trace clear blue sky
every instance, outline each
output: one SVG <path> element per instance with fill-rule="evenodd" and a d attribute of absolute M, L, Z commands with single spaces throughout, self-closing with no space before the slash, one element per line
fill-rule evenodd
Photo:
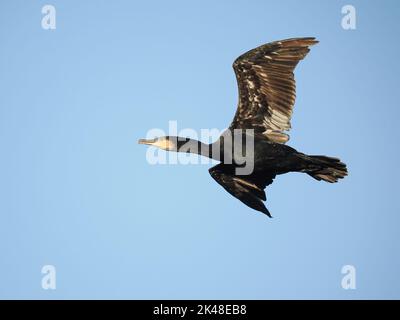
<path fill-rule="evenodd" d="M 272 299 L 277 298 L 400 298 L 399 179 L 399 61 L 400 7 L 398 1 L 89 1 L 9 1 L 0 2 L 0 253 L 0 298 L 170 298 Z M 336 185 L 316 181 L 303 174 L 280 175 L 267 190 L 267 205 L 275 218 L 271 219 L 248 208 L 225 192 L 207 173 L 208 165 L 149 165 L 146 160 L 146 148 L 135 143 L 153 128 L 168 129 L 168 120 L 177 120 L 179 128 L 223 128 L 228 126 L 234 114 L 237 101 L 236 83 L 231 64 L 239 54 L 266 42 L 298 36 L 316 36 L 320 42 L 297 68 L 297 97 L 289 145 L 305 153 L 338 156 L 349 165 L 350 176 Z M 357 9 L 357 30 L 346 31 L 341 28 L 341 7 L 349 2 Z M 41 289 L 41 268 L 49 263 L 57 269 L 57 290 Z M 57 30 L 43 30 L 41 7 L 46 4 L 53 4 L 57 11 Z M 341 268 L 348 264 L 356 266 L 357 290 L 343 290 Z"/>

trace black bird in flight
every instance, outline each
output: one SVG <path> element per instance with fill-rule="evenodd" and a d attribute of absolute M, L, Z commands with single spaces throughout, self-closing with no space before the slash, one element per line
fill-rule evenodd
<path fill-rule="evenodd" d="M 217 165 L 209 169 L 210 174 L 225 190 L 251 208 L 262 212 L 271 217 L 270 213 L 263 203 L 266 199 L 264 188 L 272 183 L 276 175 L 292 172 L 303 172 L 318 180 L 334 183 L 347 175 L 346 165 L 336 158 L 316 155 L 306 155 L 284 144 L 290 139 L 285 132 L 291 129 L 290 122 L 295 101 L 295 82 L 293 72 L 296 66 L 310 51 L 309 47 L 319 42 L 313 37 L 282 40 L 266 44 L 249 51 L 239 57 L 234 61 L 233 66 L 237 80 L 239 92 L 239 100 L 237 110 L 231 125 L 220 137 L 217 141 L 211 144 L 205 144 L 199 141 L 187 138 L 169 136 L 152 139 L 139 139 L 140 144 L 152 145 L 165 150 L 171 151 L 195 153 L 220 161 Z M 246 166 L 249 158 L 252 162 L 252 170 L 244 174 L 239 174 L 239 170 Z M 241 147 L 235 149 L 234 141 L 242 141 Z M 244 153 L 246 158 L 246 163 L 242 163 Z"/>

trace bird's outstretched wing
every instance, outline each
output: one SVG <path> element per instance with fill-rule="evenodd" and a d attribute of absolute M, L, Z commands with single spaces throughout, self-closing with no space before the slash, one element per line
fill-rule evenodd
<path fill-rule="evenodd" d="M 309 51 L 309 46 L 319 43 L 313 38 L 295 38 L 270 43 L 261 46 L 247 52 L 239 57 L 234 61 L 233 66 L 237 79 L 239 91 L 239 98 L 238 107 L 230 129 L 253 129 L 257 132 L 264 134 L 268 140 L 280 143 L 284 143 L 289 140 L 289 136 L 283 132 L 291 128 L 290 121 L 295 100 L 295 82 L 293 72 L 298 62 L 304 58 Z"/>
<path fill-rule="evenodd" d="M 209 172 L 213 179 L 217 181 L 225 190 L 248 206 L 254 209 L 262 212 L 271 217 L 270 213 L 263 203 L 266 199 L 266 196 L 264 190 L 266 186 L 272 183 L 275 176 L 275 174 L 268 174 L 253 176 L 254 175 L 242 176 L 235 176 L 233 167 L 229 165 L 225 165 L 221 163 L 209 169 Z"/>

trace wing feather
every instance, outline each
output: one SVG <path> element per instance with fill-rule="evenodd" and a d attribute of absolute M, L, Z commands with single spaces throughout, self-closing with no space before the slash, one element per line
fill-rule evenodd
<path fill-rule="evenodd" d="M 309 47 L 319 42 L 313 38 L 295 38 L 270 43 L 251 50 L 237 58 L 233 64 L 238 84 L 239 92 L 239 99 L 237 111 L 229 129 L 253 129 L 257 132 L 264 134 L 268 140 L 280 143 L 284 143 L 289 140 L 289 136 L 284 132 L 290 130 L 291 126 L 290 122 L 296 97 L 296 86 L 293 72 L 298 62 L 304 58 L 310 50 Z"/>
<path fill-rule="evenodd" d="M 246 176 L 235 176 L 232 166 L 221 164 L 219 164 L 209 169 L 209 172 L 213 179 L 222 186 L 225 190 L 248 206 L 254 209 L 262 212 L 271 217 L 270 213 L 263 203 L 266 199 L 265 191 L 264 190 L 266 186 L 272 183 L 275 176 L 274 174 L 269 174 L 253 176 L 252 175 Z"/>

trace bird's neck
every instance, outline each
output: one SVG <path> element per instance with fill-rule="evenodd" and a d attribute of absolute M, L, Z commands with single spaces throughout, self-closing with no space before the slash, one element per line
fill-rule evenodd
<path fill-rule="evenodd" d="M 186 138 L 184 139 L 178 139 L 178 152 L 190 153 L 195 154 L 201 155 L 205 157 L 212 158 L 212 150 L 211 145 L 203 143 L 197 140 L 193 139 Z"/>

